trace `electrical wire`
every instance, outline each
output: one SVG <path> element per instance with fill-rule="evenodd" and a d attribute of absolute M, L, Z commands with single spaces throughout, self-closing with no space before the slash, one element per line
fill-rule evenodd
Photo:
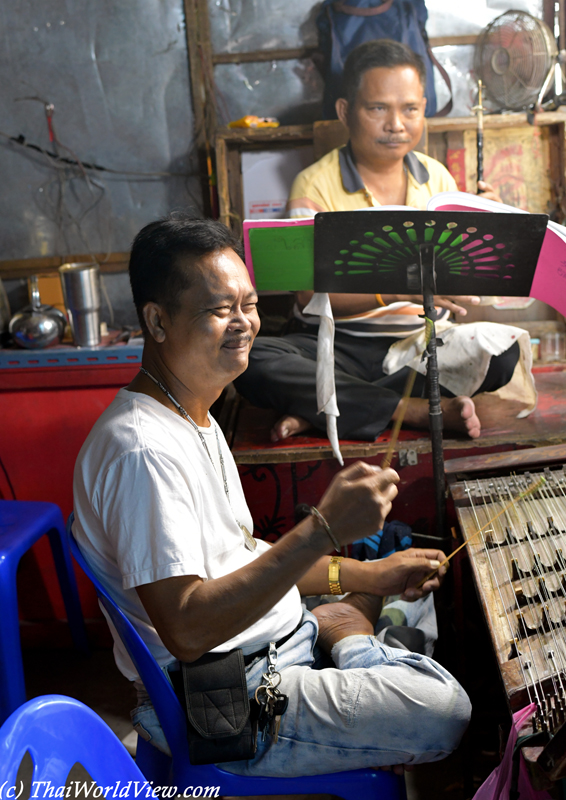
<path fill-rule="evenodd" d="M 115 175 L 146 177 L 196 177 L 198 172 L 179 173 L 173 172 L 143 172 L 115 169 L 96 164 L 82 161 L 77 158 L 70 158 L 47 150 L 38 145 L 27 142 L 25 137 L 21 134 L 18 136 L 11 136 L 3 131 L 0 131 L 0 136 L 17 145 L 38 152 L 47 157 L 55 163 L 65 166 L 72 166 L 81 168 L 87 170 L 104 172 Z"/>
<path fill-rule="evenodd" d="M 52 151 L 28 141 L 23 135 L 12 136 L 0 130 L 0 137 L 30 153 L 37 153 L 55 172 L 55 176 L 40 187 L 38 193 L 41 197 L 44 213 L 53 220 L 57 233 L 55 248 L 58 252 L 61 244 L 67 252 L 76 250 L 69 238 L 69 225 L 74 228 L 84 250 L 92 260 L 101 264 L 108 260 L 111 250 L 112 228 L 112 216 L 107 214 L 108 226 L 107 236 L 103 235 L 99 225 L 99 236 L 108 240 L 104 259 L 96 258 L 81 224 L 86 216 L 93 212 L 106 195 L 106 185 L 88 172 L 104 173 L 110 176 L 122 176 L 127 183 L 133 178 L 154 179 L 169 177 L 183 178 L 185 189 L 196 208 L 200 206 L 189 187 L 189 179 L 198 176 L 199 172 L 144 172 L 114 169 L 95 163 L 83 162 L 78 155 L 58 138 L 53 122 L 55 106 L 39 96 L 15 98 L 19 101 L 26 100 L 37 101 L 43 105 Z M 101 275 L 101 290 L 108 309 L 111 326 L 115 321 L 114 310 L 104 280 Z M 79 187 L 84 182 L 93 200 L 85 205 L 79 193 Z M 189 162 L 193 159 L 196 143 L 188 154 Z"/>

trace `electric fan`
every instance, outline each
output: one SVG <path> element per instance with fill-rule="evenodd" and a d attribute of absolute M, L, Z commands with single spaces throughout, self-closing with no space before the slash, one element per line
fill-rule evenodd
<path fill-rule="evenodd" d="M 479 36 L 475 52 L 474 67 L 477 75 L 483 82 L 490 97 L 499 108 L 521 110 L 535 103 L 540 103 L 551 83 L 554 73 L 554 66 L 557 62 L 557 48 L 553 34 L 544 22 L 522 11 L 510 10 L 497 17 Z"/>

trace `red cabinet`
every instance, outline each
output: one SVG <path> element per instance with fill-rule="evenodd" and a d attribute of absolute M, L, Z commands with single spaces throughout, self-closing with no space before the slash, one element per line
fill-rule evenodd
<path fill-rule="evenodd" d="M 48 501 L 58 504 L 66 519 L 73 507 L 72 482 L 75 460 L 84 441 L 96 420 L 114 398 L 118 389 L 128 384 L 136 374 L 141 360 L 141 348 L 128 348 L 129 356 L 120 355 L 123 363 L 91 363 L 82 365 L 10 367 L 0 368 L 0 498 L 8 499 Z M 58 645 L 70 642 L 66 625 L 60 622 L 65 614 L 48 542 L 45 536 L 22 559 L 18 577 L 18 594 L 24 644 L 43 644 Z M 106 625 L 102 620 L 95 594 L 89 582 L 77 571 L 83 611 L 96 640 L 107 642 Z M 41 353 L 57 353 L 56 348 Z M 81 351 L 82 361 L 89 356 Z"/>

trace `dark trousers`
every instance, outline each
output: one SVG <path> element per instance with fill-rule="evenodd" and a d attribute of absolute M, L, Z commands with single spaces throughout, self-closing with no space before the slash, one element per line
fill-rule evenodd
<path fill-rule="evenodd" d="M 335 377 L 339 416 L 337 420 L 339 437 L 372 441 L 387 427 L 403 393 L 409 368 L 404 368 L 390 376 L 383 373 L 383 361 L 389 348 L 398 339 L 391 337 L 354 337 L 336 330 L 334 347 L 335 355 Z M 280 414 L 299 416 L 321 431 L 326 431 L 326 415 L 317 413 L 316 386 L 317 334 L 302 332 L 280 337 L 259 337 L 252 346 L 248 369 L 234 382 L 237 389 L 251 404 L 264 408 L 275 408 Z M 500 356 L 492 357 L 486 378 L 476 393 L 494 391 L 508 383 L 512 376 L 520 354 L 518 342 L 514 344 Z M 425 378 L 418 373 L 412 393 L 412 397 L 425 397 Z M 454 397 L 452 393 L 441 385 L 442 396 Z"/>

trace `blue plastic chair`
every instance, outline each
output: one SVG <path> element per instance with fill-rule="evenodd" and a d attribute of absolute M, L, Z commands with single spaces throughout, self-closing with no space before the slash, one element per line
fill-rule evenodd
<path fill-rule="evenodd" d="M 33 764 L 33 782 L 50 781 L 53 789 L 64 786 L 70 769 L 78 762 L 84 767 L 92 779 L 101 787 L 116 786 L 118 781 L 122 782 L 122 791 L 129 781 L 137 781 L 139 788 L 145 784 L 145 778 L 125 748 L 105 722 L 92 710 L 77 700 L 59 695 L 46 695 L 31 700 L 18 708 L 8 719 L 0 729 L 0 786 L 16 787 L 16 798 L 19 787 L 16 783 L 17 772 L 25 753 L 29 751 Z M 119 795 L 135 797 L 135 784 L 131 785 L 129 793 Z M 39 797 L 43 796 L 44 787 L 40 787 Z M 146 797 L 145 790 L 137 797 Z"/>
<path fill-rule="evenodd" d="M 199 766 L 191 765 L 188 749 L 185 716 L 174 690 L 140 636 L 92 572 L 81 553 L 71 533 L 69 537 L 72 554 L 94 585 L 99 598 L 124 644 L 148 692 L 161 724 L 172 754 L 172 759 L 138 736 L 136 761 L 147 780 L 161 786 L 176 786 L 181 793 L 187 786 L 220 786 L 219 795 L 242 796 L 312 794 L 328 793 L 349 800 L 406 800 L 404 779 L 391 772 L 367 769 L 312 776 L 287 778 L 247 777 L 233 774 L 213 765 Z M 67 525 L 69 533 L 72 522 L 72 514 Z"/>
<path fill-rule="evenodd" d="M 17 708 L 26 701 L 26 696 L 20 640 L 16 580 L 17 568 L 22 555 L 46 533 L 49 538 L 69 624 L 75 645 L 84 652 L 88 652 L 88 642 L 63 519 L 60 509 L 53 503 L 0 500 L 0 725 Z"/>

